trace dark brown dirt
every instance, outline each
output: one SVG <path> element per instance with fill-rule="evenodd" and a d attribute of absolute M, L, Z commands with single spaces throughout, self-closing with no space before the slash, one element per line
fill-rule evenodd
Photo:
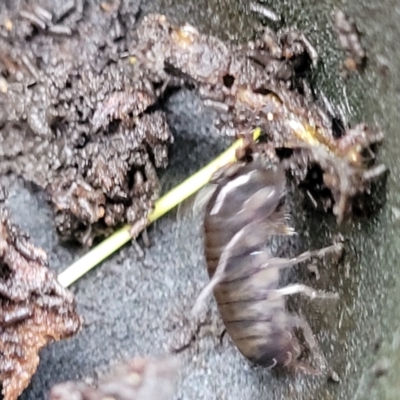
<path fill-rule="evenodd" d="M 248 133 L 258 125 L 268 134 L 268 142 L 264 149 L 269 158 L 278 158 L 275 149 L 290 150 L 291 157 L 286 163 L 299 182 L 306 178 L 310 168 L 318 167 L 322 189 L 327 188 L 330 196 L 322 201 L 324 209 L 332 209 L 340 221 L 352 209 L 349 199 L 369 190 L 371 179 L 382 172 L 383 168 L 367 170 L 365 154 L 375 157 L 371 146 L 382 140 L 382 135 L 361 124 L 351 128 L 314 102 L 313 93 L 302 78 L 310 67 L 318 64 L 318 55 L 306 37 L 299 31 L 288 29 L 278 35 L 265 28 L 260 38 L 245 45 L 234 45 L 201 33 L 192 26 L 174 26 L 164 16 L 156 14 L 147 17 L 133 30 L 140 5 L 121 1 L 97 3 L 83 3 L 85 7 L 73 2 L 63 11 L 45 1 L 33 5 L 22 1 L 16 10 L 4 9 L 4 23 L 0 45 L 0 56 L 3 87 L 1 100 L 4 106 L 0 136 L 2 147 L 0 173 L 15 172 L 46 190 L 53 204 L 58 231 L 63 236 L 90 246 L 96 237 L 110 232 L 121 223 L 136 223 L 144 219 L 159 195 L 156 168 L 167 166 L 167 146 L 172 140 L 164 113 L 160 110 L 159 101 L 167 87 L 196 86 L 205 105 L 219 110 L 219 128 L 226 134 Z M 343 128 L 339 133 L 335 128 L 335 123 Z"/>
<path fill-rule="evenodd" d="M 319 169 L 320 193 L 327 188 L 330 196 L 322 202 L 325 210 L 332 209 L 340 222 L 353 211 L 353 199 L 358 195 L 369 191 L 372 180 L 386 171 L 383 165 L 375 166 L 375 145 L 383 140 L 383 134 L 378 130 L 370 129 L 364 124 L 358 124 L 352 127 L 344 123 L 327 104 L 323 106 L 316 104 L 322 101 L 321 96 L 315 96 L 306 79 L 308 72 L 318 64 L 318 54 L 304 34 L 289 28 L 278 34 L 268 29 L 263 31 L 260 39 L 238 46 L 205 34 L 188 24 L 180 26 L 174 25 L 163 15 L 153 14 L 145 17 L 138 27 L 130 52 L 138 58 L 141 68 L 147 70 L 153 81 L 175 85 L 182 81 L 195 87 L 206 105 L 217 110 L 219 116 L 218 127 L 226 134 L 249 133 L 258 126 L 267 134 L 266 144 L 258 146 L 257 151 L 263 150 L 270 161 L 279 161 L 283 154 L 288 168 L 300 183 L 304 181 L 311 169 Z M 315 181 L 309 192 L 317 193 Z"/>
<path fill-rule="evenodd" d="M 0 137 L 0 173 L 14 172 L 48 191 L 54 207 L 56 224 L 60 234 L 90 246 L 96 236 L 110 231 L 123 222 L 134 222 L 146 215 L 159 193 L 156 169 L 167 166 L 167 146 L 172 140 L 164 113 L 155 106 L 158 96 L 153 85 L 132 63 L 126 52 L 139 3 L 130 1 L 109 3 L 85 2 L 71 2 L 55 4 L 44 1 L 34 2 L 22 1 L 17 8 L 11 10 L 2 4 L 2 22 L 0 40 L 0 69 L 3 88 L 0 99 L 2 106 Z M 61 4 L 68 8 L 63 13 Z"/>
<path fill-rule="evenodd" d="M 49 397 L 50 400 L 102 400 L 108 399 L 129 400 L 168 400 L 172 398 L 178 373 L 178 365 L 177 360 L 170 358 L 159 359 L 138 357 L 118 367 L 113 373 L 102 379 L 96 389 L 82 382 L 77 383 L 69 382 L 59 384 L 52 388 Z"/>
<path fill-rule="evenodd" d="M 360 33 L 355 22 L 341 10 L 335 10 L 333 14 L 333 22 L 340 45 L 347 55 L 343 63 L 343 66 L 347 71 L 352 72 L 362 70 L 365 65 L 367 60 L 366 51 L 363 46 L 361 40 Z"/>
<path fill-rule="evenodd" d="M 49 343 L 71 337 L 77 333 L 81 326 L 81 320 L 76 310 L 76 305 L 73 295 L 58 284 L 55 274 L 48 269 L 47 256 L 43 250 L 34 246 L 27 235 L 23 233 L 11 222 L 9 214 L 3 203 L 5 199 L 2 187 L 0 190 L 0 245 L 0 379 L 4 400 L 16 400 L 28 385 L 39 364 L 39 351 Z"/>
<path fill-rule="evenodd" d="M 176 221 L 168 218 L 153 231 L 153 246 L 145 261 L 138 260 L 133 246 L 123 253 L 123 265 L 118 264 L 121 260 L 118 256 L 109 260 L 97 274 L 93 273 L 77 284 L 77 292 L 93 322 L 73 344 L 59 344 L 44 353 L 45 360 L 30 389 L 24 394 L 24 398 L 34 399 L 43 398 L 50 385 L 61 379 L 75 379 L 77 375 L 94 377 L 96 367 L 108 364 L 109 360 L 122 357 L 127 353 L 160 351 L 163 341 L 169 338 L 164 328 L 169 319 L 165 312 L 165 305 L 185 302 L 189 304 L 205 281 L 202 273 L 201 245 L 195 224 L 191 221 L 177 227 Z M 369 361 L 370 343 L 382 311 L 380 293 L 386 293 L 387 283 L 393 280 L 394 248 L 387 252 L 392 256 L 381 263 L 385 226 L 388 218 L 386 213 L 382 223 L 375 221 L 369 230 L 357 225 L 351 245 L 360 250 L 363 257 L 352 265 L 350 283 L 339 282 L 341 292 L 350 286 L 361 293 L 345 294 L 342 306 L 344 322 L 334 315 L 330 316 L 332 328 L 322 332 L 326 347 L 330 346 L 330 360 L 342 367 L 342 376 L 350 376 L 337 390 L 321 382 L 285 379 L 278 382 L 267 374 L 250 371 L 230 346 L 216 347 L 212 341 L 200 341 L 197 350 L 190 349 L 184 356 L 188 372 L 179 386 L 178 398 L 198 399 L 286 397 L 309 398 L 351 398 L 359 376 Z M 59 51 L 73 54 L 73 61 L 90 58 L 95 65 L 90 67 L 83 62 L 79 66 L 97 71 L 98 58 L 106 58 L 124 39 L 99 44 L 96 32 L 100 32 L 103 38 L 114 34 L 112 19 L 103 17 L 113 10 L 111 5 L 86 2 L 83 10 L 77 0 L 75 7 L 60 20 L 56 18 L 50 23 L 45 21 L 44 28 L 33 28 L 31 23 L 24 23 L 32 32 L 22 37 L 20 46 L 18 38 L 13 42 L 8 28 L 13 25 L 5 18 L 1 42 L 7 51 L 17 51 L 19 56 L 36 43 L 46 40 L 57 43 L 55 61 Z M 58 172 L 60 159 L 48 154 L 58 154 L 60 147 L 68 150 L 67 155 L 80 153 L 76 131 L 71 129 L 64 139 L 68 146 L 58 144 L 63 131 L 53 131 L 51 113 L 49 126 L 55 139 L 43 141 L 34 131 L 36 111 L 30 112 L 31 100 L 25 105 L 24 94 L 16 92 L 12 107 L 29 110 L 22 117 L 9 120 L 5 111 L 2 117 L 1 149 L 11 149 L 10 157 L 3 157 L 6 166 L 5 171 L 13 170 L 45 188 Z M 172 101 L 170 113 L 181 136 L 176 152 L 179 158 L 176 162 L 174 179 L 167 180 L 167 186 L 179 183 L 195 167 L 202 165 L 225 146 L 209 137 L 208 114 L 199 111 L 199 103 L 186 93 Z M 67 199 L 66 208 L 61 208 L 59 227 L 67 226 L 66 237 L 74 236 L 89 244 L 96 233 L 89 230 L 90 216 L 102 216 L 103 188 L 92 190 L 76 179 L 71 189 L 69 177 L 60 176 L 70 191 L 62 190 L 60 199 Z M 122 109 L 120 99 L 126 95 L 113 85 L 118 71 L 113 65 L 122 66 L 123 60 L 107 61 L 104 68 L 112 78 L 105 78 L 100 67 L 100 78 L 87 78 L 91 85 L 101 79 L 99 86 L 108 85 L 117 96 L 107 96 L 103 103 L 95 99 L 93 104 L 77 103 L 77 110 L 83 104 L 91 116 L 84 117 L 82 125 L 92 123 L 96 116 L 97 126 L 104 124 L 111 132 L 100 132 L 101 143 L 107 143 L 101 149 L 107 154 L 113 125 L 123 126 L 128 122 L 117 119 Z M 47 215 L 44 203 L 29 195 L 19 187 L 16 194 L 15 211 L 20 208 L 37 240 L 44 241 L 52 253 L 59 271 L 72 261 L 72 255 L 59 245 L 51 230 L 50 217 L 43 223 L 43 216 Z M 359 90 L 348 89 L 349 100 L 344 89 L 335 87 L 336 65 L 330 58 L 321 74 L 323 80 L 336 95 L 342 101 L 364 110 L 364 117 L 372 116 L 376 109 L 381 113 L 389 102 L 382 93 L 382 102 L 376 103 L 376 77 L 373 72 L 364 83 L 352 83 Z M 326 8 L 332 9 L 330 4 L 304 1 L 288 5 L 286 1 L 276 5 L 287 9 L 287 21 L 302 21 L 313 30 L 315 26 L 320 27 L 313 33 L 320 50 L 336 54 L 326 31 Z M 172 0 L 180 11 L 180 18 L 185 21 L 192 17 L 191 7 L 199 7 L 201 16 L 215 14 L 217 10 L 225 10 L 218 15 L 203 22 L 203 26 L 213 25 L 214 30 L 223 29 L 227 14 L 226 9 L 232 1 L 201 1 L 185 6 L 190 2 Z M 311 222 L 307 220 L 300 231 L 306 235 L 304 245 L 311 241 L 319 246 L 321 240 L 327 238 L 325 222 L 317 218 Z M 47 92 L 46 84 L 31 81 L 36 72 L 26 60 L 22 64 L 31 71 L 24 73 L 22 90 L 42 96 L 38 87 Z M 11 65 L 2 70 L 5 78 L 0 80 L 0 89 L 9 92 L 2 98 L 7 100 L 13 83 L 17 87 L 19 76 L 15 71 L 15 83 L 9 77 Z M 136 19 L 137 2 L 129 5 L 130 14 L 120 11 L 128 26 Z M 375 21 L 385 21 L 372 15 L 368 21 L 379 31 L 374 38 L 374 43 L 386 43 L 389 39 L 381 41 L 375 38 L 381 34 L 381 29 Z M 386 122 L 394 133 L 398 113 L 392 111 L 391 118 L 377 118 Z M 75 30 L 71 33 L 64 26 L 90 26 L 81 36 Z M 61 4 L 41 1 L 42 5 L 57 14 Z M 81 88 L 91 102 L 101 88 L 89 89 Z M 72 111 L 67 119 L 61 113 L 61 122 L 67 126 L 77 112 Z M 155 106 L 151 105 L 139 118 L 154 114 Z M 100 224 L 91 225 L 100 233 L 106 225 L 100 217 Z M 61 101 L 64 114 L 73 102 Z M 236 32 L 222 32 L 226 35 L 240 35 L 240 26 L 235 26 Z M 363 106 L 367 91 L 373 106 Z M 77 170 L 72 177 L 81 174 L 78 164 L 71 167 L 68 163 L 68 168 Z M 163 266 L 157 271 L 147 271 L 148 265 Z M 69 83 L 62 83 L 61 88 L 68 93 Z M 52 54 L 52 50 L 46 47 L 39 51 Z M 386 49 L 392 47 L 382 47 L 381 52 L 389 57 Z M 354 321 L 355 328 L 348 327 L 348 320 Z M 40 111 L 43 103 L 37 100 L 36 106 Z M 303 215 L 297 207 L 294 214 Z M 49 243 L 44 239 L 49 237 L 55 240 Z M 67 46 L 72 36 L 74 45 Z M 112 215 L 119 215 L 111 206 Z M 125 45 L 119 54 L 125 55 Z M 73 215 L 74 206 L 80 211 Z M 40 60 L 36 68 L 43 68 Z M 55 94 L 55 102 L 59 102 L 59 96 Z M 130 72 L 134 66 L 125 66 Z M 49 165 L 50 174 L 43 165 Z M 83 197 L 85 205 L 78 204 Z M 202 8 L 199 3 L 211 6 Z M 394 154 L 398 147 L 392 146 Z M 78 223 L 76 215 L 83 220 Z M 1 12 L 2 17 L 10 13 Z M 129 107 L 131 97 L 126 101 Z M 9 161 L 18 160 L 14 165 Z M 127 211 L 124 201 L 122 208 Z M 366 7 L 364 13 L 371 12 Z M 41 157 L 37 163 L 36 155 Z M 7 142 L 8 138 L 17 139 Z"/>

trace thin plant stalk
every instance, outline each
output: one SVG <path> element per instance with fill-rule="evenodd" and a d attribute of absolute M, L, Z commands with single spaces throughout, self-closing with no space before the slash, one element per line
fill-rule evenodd
<path fill-rule="evenodd" d="M 236 160 L 236 152 L 244 143 L 243 139 L 238 139 L 226 150 L 214 160 L 157 200 L 154 208 L 150 213 L 148 217 L 148 225 L 157 220 L 179 204 L 191 196 L 208 183 L 213 174 L 220 168 Z M 130 232 L 131 225 L 125 225 L 99 244 L 96 246 L 58 275 L 58 282 L 64 287 L 68 287 L 132 239 Z M 257 140 L 262 132 L 257 128 L 253 134 L 253 139 Z"/>

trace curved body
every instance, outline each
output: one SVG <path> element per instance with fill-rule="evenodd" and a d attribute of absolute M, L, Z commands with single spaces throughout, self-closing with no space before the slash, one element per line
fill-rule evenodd
<path fill-rule="evenodd" d="M 308 364 L 300 362 L 301 347 L 293 328 L 298 327 L 302 329 L 307 346 L 315 351 L 316 343 L 306 321 L 297 315 L 291 314 L 286 309 L 285 296 L 301 292 L 312 297 L 321 296 L 313 289 L 300 284 L 296 284 L 279 288 L 280 269 L 299 263 L 314 255 L 320 255 L 336 246 L 313 252 L 307 252 L 293 259 L 274 258 L 265 245 L 270 235 L 290 234 L 294 231 L 285 224 L 285 216 L 283 208 L 285 195 L 285 175 L 281 169 L 266 169 L 253 162 L 248 164 L 237 163 L 222 171 L 212 182 L 216 187 L 206 207 L 206 213 L 204 221 L 205 251 L 209 275 L 211 279 L 208 290 L 213 290 L 227 332 L 241 353 L 252 362 L 267 367 L 272 367 L 276 365 L 309 368 Z"/>

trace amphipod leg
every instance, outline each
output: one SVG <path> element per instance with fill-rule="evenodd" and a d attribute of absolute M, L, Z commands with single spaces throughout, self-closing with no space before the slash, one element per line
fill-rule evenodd
<path fill-rule="evenodd" d="M 304 338 L 307 345 L 311 351 L 319 350 L 319 347 L 311 328 L 309 324 L 304 317 L 296 314 L 290 314 L 290 318 L 289 321 L 292 328 L 298 328 L 302 330 L 303 332 Z"/>
<path fill-rule="evenodd" d="M 219 263 L 213 276 L 209 283 L 202 291 L 198 297 L 192 309 L 192 315 L 198 315 L 200 311 L 202 306 L 215 287 L 226 278 L 226 268 L 228 261 L 235 246 L 245 234 L 245 228 L 244 228 L 234 235 L 223 251 L 220 258 Z"/>
<path fill-rule="evenodd" d="M 309 363 L 305 361 L 296 361 L 293 365 L 296 370 L 304 371 L 309 374 L 316 375 L 320 375 L 326 373 L 328 368 L 328 364 L 320 349 L 310 326 L 304 317 L 296 314 L 290 314 L 289 321 L 291 328 L 296 328 L 300 329 L 303 333 L 305 343 L 307 347 L 311 353 L 312 357 L 315 362 L 315 368 Z"/>
<path fill-rule="evenodd" d="M 226 328 L 225 330 L 224 328 L 221 334 L 220 335 L 220 339 L 219 337 L 220 343 L 221 347 L 223 343 L 223 340 L 227 332 Z"/>
<path fill-rule="evenodd" d="M 300 293 L 309 297 L 312 299 L 319 298 L 334 299 L 338 299 L 339 295 L 336 293 L 328 293 L 316 290 L 303 284 L 292 284 L 282 288 L 269 291 L 269 296 L 276 297 L 285 296 Z M 337 244 L 315 251 L 307 251 L 297 257 L 290 259 L 272 259 L 266 264 L 272 267 L 285 268 L 295 265 L 308 259 L 314 256 L 322 257 L 329 253 L 342 251 L 343 247 L 341 244 Z"/>
<path fill-rule="evenodd" d="M 328 254 L 333 253 L 340 253 L 343 249 L 343 245 L 340 243 L 331 246 L 325 247 L 325 248 L 313 251 L 307 251 L 303 253 L 298 256 L 291 259 L 279 258 L 272 258 L 265 263 L 263 267 L 272 267 L 281 269 L 291 267 L 307 260 L 313 257 L 317 257 L 321 258 Z"/>
<path fill-rule="evenodd" d="M 311 287 L 307 286 L 303 284 L 293 284 L 282 288 L 269 291 L 268 296 L 269 298 L 285 296 L 300 293 L 312 299 L 320 298 L 333 299 L 338 299 L 339 297 L 338 293 L 329 293 L 317 290 Z"/>
<path fill-rule="evenodd" d="M 261 251 L 255 251 L 249 255 L 253 258 L 249 258 L 249 265 L 251 264 L 253 269 L 259 270 L 266 269 L 271 269 L 278 270 L 294 266 L 312 257 L 321 257 L 329 253 L 340 253 L 343 248 L 342 244 L 336 244 L 325 248 L 314 251 L 308 251 L 292 259 L 278 258 L 271 258 L 270 252 L 265 249 Z M 240 279 L 246 278 L 255 273 L 250 269 L 243 269 L 230 274 L 229 280 Z"/>

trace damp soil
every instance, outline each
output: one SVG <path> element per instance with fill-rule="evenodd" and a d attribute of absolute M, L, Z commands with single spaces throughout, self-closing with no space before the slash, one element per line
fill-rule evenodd
<path fill-rule="evenodd" d="M 2 6 L 2 31 L 1 50 L 3 86 L 1 97 L 3 116 L 0 140 L 2 145 L 0 174 L 16 173 L 45 190 L 53 205 L 58 232 L 66 239 L 74 239 L 89 247 L 97 237 L 108 234 L 124 222 L 136 222 L 145 216 L 159 194 L 156 169 L 167 166 L 167 146 L 173 140 L 164 114 L 157 106 L 158 98 L 155 87 L 133 64 L 127 53 L 133 25 L 139 12 L 139 3 L 57 2 L 38 1 L 33 3 L 23 1 L 15 7 Z"/>
<path fill-rule="evenodd" d="M 394 69 L 400 61 L 395 49 L 398 32 L 396 16 L 400 11 L 390 0 L 382 2 L 365 1 L 352 5 L 330 1 L 314 3 L 306 0 L 266 4 L 283 17 L 281 24 L 304 29 L 317 49 L 323 61 L 313 74 L 312 81 L 353 122 L 379 123 L 387 136 L 379 155 L 391 172 L 386 190 L 377 194 L 386 198 L 385 207 L 371 217 L 346 224 L 339 230 L 333 217 L 328 214 L 305 211 L 301 193 L 294 188 L 291 203 L 292 222 L 300 235 L 286 246 L 288 254 L 329 244 L 339 231 L 344 235 L 347 251 L 342 264 L 334 269 L 320 266 L 320 280 L 308 275 L 304 278 L 315 287 L 339 291 L 340 301 L 336 304 L 306 304 L 306 312 L 328 361 L 339 374 L 342 382 L 335 384 L 323 378 L 277 376 L 250 367 L 229 341 L 219 342 L 220 322 L 213 306 L 208 326 L 179 357 L 186 364 L 174 398 L 195 399 L 277 399 L 289 397 L 296 399 L 395 399 L 398 390 L 399 334 L 398 288 L 400 276 L 397 271 L 396 252 L 400 213 L 397 156 L 399 146 L 396 131 L 399 121 L 397 107 L 400 85 Z M 110 364 L 133 356 L 164 354 L 170 342 L 183 330 L 182 321 L 207 279 L 203 255 L 200 216 L 183 207 L 149 228 L 150 247 L 128 245 L 73 286 L 80 312 L 86 320 L 82 333 L 70 341 L 53 344 L 43 351 L 39 370 L 21 399 L 45 399 L 51 386 L 62 381 L 80 379 L 90 383 L 109 369 Z M 20 112 L 25 116 L 24 124 L 44 135 L 43 141 L 50 150 L 40 153 L 57 159 L 59 149 L 57 129 L 67 129 L 68 147 L 73 155 L 72 177 L 82 174 L 84 161 L 78 133 L 97 115 L 100 126 L 95 148 L 90 153 L 114 159 L 117 171 L 127 146 L 118 147 L 109 155 L 109 130 L 118 115 L 118 104 L 112 113 L 98 106 L 103 100 L 110 101 L 109 91 L 151 94 L 151 89 L 129 74 L 113 75 L 122 63 L 118 60 L 105 61 L 101 83 L 88 76 L 94 87 L 82 89 L 75 75 L 69 85 L 62 71 L 54 72 L 60 81 L 48 82 L 45 76 L 36 77 L 31 91 L 34 101 L 23 91 L 15 94 L 13 113 Z M 217 113 L 206 110 L 192 91 L 184 90 L 171 96 L 161 111 L 149 103 L 143 103 L 142 110 L 131 110 L 132 120 L 118 122 L 116 135 L 144 118 L 166 121 L 174 136 L 174 142 L 168 149 L 170 160 L 165 172 L 157 171 L 163 193 L 222 151 L 231 140 L 221 137 L 214 124 Z M 20 169 L 16 172 L 37 183 L 33 185 L 11 175 L 1 178 L 11 184 L 8 206 L 21 226 L 31 234 L 33 242 L 48 252 L 51 266 L 58 273 L 84 252 L 83 248 L 63 244 L 55 226 L 74 227 L 72 215 L 60 218 L 71 221 L 65 225 L 55 220 L 45 192 L 39 189 L 52 181 L 52 171 L 43 171 L 32 160 L 38 145 L 32 136 L 1 145 L 12 148 Z M 161 12 L 181 22 L 190 21 L 199 29 L 236 42 L 247 41 L 262 20 L 248 8 L 248 2 L 204 0 L 195 3 L 161 0 L 157 2 L 132 2 L 119 19 L 127 25 L 150 11 Z M 95 2 L 85 2 L 81 20 L 73 21 L 75 13 L 68 13 L 57 23 L 44 28 L 79 26 L 106 33 L 105 44 L 89 29 L 86 37 L 88 54 L 71 48 L 58 48 L 41 42 L 36 49 L 52 59 L 51 51 L 62 51 L 83 63 L 91 61 L 101 63 L 98 51 L 108 57 L 119 53 L 131 34 L 126 28 L 126 38 L 114 40 L 119 28 L 113 26 L 112 9 Z M 367 51 L 368 60 L 364 73 L 351 75 L 345 80 L 339 72 L 345 55 L 339 48 L 331 21 L 331 11 L 338 6 L 355 18 Z M 125 171 L 133 168 L 142 174 L 147 161 L 153 175 L 157 167 L 166 167 L 164 148 L 170 141 L 170 133 L 163 129 L 164 135 L 153 140 L 144 134 L 142 143 L 127 142 L 131 154 L 141 154 L 124 166 Z M 111 189 L 106 200 L 89 199 L 89 215 L 100 215 L 116 201 Z M 138 213 L 143 212 L 158 193 L 152 185 L 140 198 Z M 43 116 L 38 106 L 43 101 L 56 102 L 60 115 Z M 5 50 L 23 53 L 27 45 L 19 36 L 33 33 L 22 31 Z M 133 182 L 114 182 L 113 188 L 131 194 Z M 85 107 L 71 94 L 75 91 L 87 98 Z M 73 109 L 82 109 L 83 115 L 75 120 Z M 48 41 L 62 42 L 57 33 L 56 40 L 50 31 Z M 99 167 L 90 174 L 94 180 L 81 185 L 93 184 Z M 63 98 L 53 92 L 71 92 Z M 124 212 L 134 204 L 123 202 Z M 27 66 L 26 77 L 34 76 Z M 159 151 L 149 145 L 156 141 Z M 36 125 L 44 121 L 51 122 L 46 126 Z M 100 91 L 100 99 L 90 99 Z M 17 125 L 11 129 L 26 131 Z"/>

